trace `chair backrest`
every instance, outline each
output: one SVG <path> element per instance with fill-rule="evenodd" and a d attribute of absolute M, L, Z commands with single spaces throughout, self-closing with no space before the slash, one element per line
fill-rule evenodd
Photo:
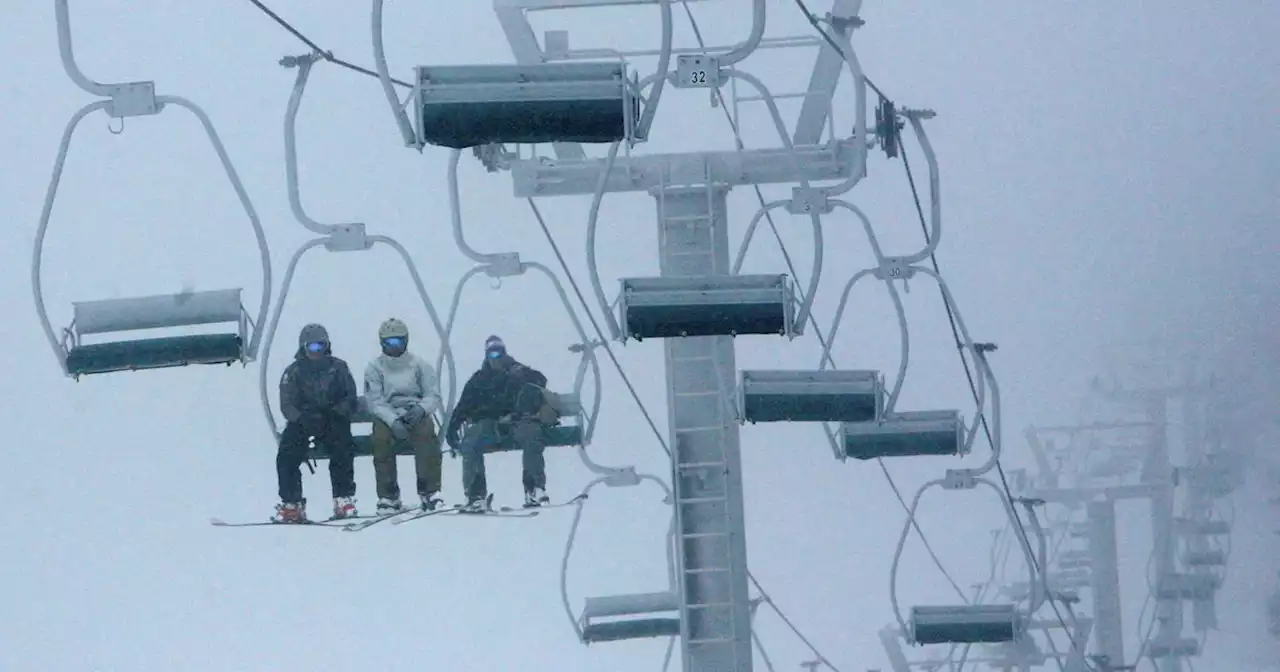
<path fill-rule="evenodd" d="M 415 68 L 421 101 L 423 105 L 509 101 L 615 98 L 621 101 L 628 92 L 625 65 L 618 61 L 600 62 L 561 62 L 549 63 L 422 66 Z"/>
<path fill-rule="evenodd" d="M 240 289 L 217 290 L 91 301 L 73 303 L 75 331 L 80 335 L 230 322 L 240 322 L 243 312 Z"/>

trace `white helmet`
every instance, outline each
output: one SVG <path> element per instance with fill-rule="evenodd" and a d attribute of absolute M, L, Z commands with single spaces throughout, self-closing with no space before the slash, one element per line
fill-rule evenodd
<path fill-rule="evenodd" d="M 397 318 L 392 317 L 383 322 L 379 327 L 378 336 L 380 340 L 392 337 L 397 337 L 406 338 L 410 335 L 406 324 Z"/>

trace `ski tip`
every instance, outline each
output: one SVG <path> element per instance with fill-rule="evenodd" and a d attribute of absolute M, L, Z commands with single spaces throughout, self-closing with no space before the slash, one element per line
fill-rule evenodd
<path fill-rule="evenodd" d="M 215 517 L 210 519 L 210 524 L 214 526 L 227 526 L 228 524 L 227 522 L 221 519 Z"/>

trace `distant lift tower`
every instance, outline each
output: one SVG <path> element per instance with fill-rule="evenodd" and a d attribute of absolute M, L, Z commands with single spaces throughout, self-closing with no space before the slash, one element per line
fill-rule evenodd
<path fill-rule="evenodd" d="M 810 181 L 837 180 L 836 194 L 849 189 L 865 174 L 866 138 L 865 85 L 848 39 L 862 1 L 836 0 L 832 6 L 833 39 L 843 47 L 847 60 L 821 40 L 772 42 L 763 38 L 766 0 L 753 0 L 753 30 L 740 45 L 676 51 L 672 47 L 673 0 L 493 0 L 517 64 L 417 67 L 411 120 L 394 92 L 381 47 L 381 0 L 374 0 L 375 59 L 383 86 L 406 146 L 469 149 L 491 170 L 510 169 L 516 197 L 591 195 L 588 259 L 593 290 L 615 340 L 663 339 L 675 500 L 677 577 L 675 591 L 587 599 L 581 635 L 584 643 L 679 635 L 685 672 L 751 672 L 753 665 L 738 419 L 733 400 L 735 362 L 734 337 L 751 335 L 798 336 L 807 318 L 819 267 L 798 301 L 787 274 L 735 274 L 728 242 L 726 194 L 737 185 L 800 183 L 785 205 L 792 214 L 809 215 L 816 229 L 826 208 L 826 190 L 809 187 Z M 647 139 L 664 87 L 718 89 L 733 78 L 757 90 L 773 117 L 783 148 L 773 149 L 631 156 L 630 149 Z M 594 233 L 604 193 L 648 191 L 656 199 L 659 236 L 659 277 L 623 278 L 616 317 L 605 295 L 595 264 Z M 642 4 L 661 11 L 663 41 L 658 52 L 572 51 L 564 31 L 549 31 L 541 47 L 526 18 L 529 11 Z M 772 95 L 756 77 L 733 67 L 759 48 L 819 44 L 819 53 L 796 129 L 788 130 Z M 836 83 L 844 71 L 852 71 L 861 109 L 853 136 L 821 141 Z M 642 79 L 627 72 L 627 56 L 657 55 L 659 73 Z M 558 158 L 522 158 L 505 145 L 552 144 Z M 607 158 L 587 158 L 580 144 L 609 144 Z"/>

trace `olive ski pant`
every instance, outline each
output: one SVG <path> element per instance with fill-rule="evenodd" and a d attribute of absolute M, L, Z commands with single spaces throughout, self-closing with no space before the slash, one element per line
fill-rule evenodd
<path fill-rule="evenodd" d="M 314 437 L 316 445 L 328 456 L 332 497 L 354 497 L 356 490 L 353 467 L 354 455 L 354 444 L 349 421 L 337 415 L 329 415 L 322 429 L 314 436 L 296 422 L 289 422 L 281 433 L 276 461 L 278 481 L 278 494 L 282 502 L 302 503 L 303 497 L 301 466 L 310 456 L 309 444 Z"/>
<path fill-rule="evenodd" d="M 429 416 L 413 429 L 407 442 L 414 455 L 417 491 L 419 495 L 438 493 L 441 489 L 442 456 L 433 419 Z M 375 475 L 377 494 L 380 499 L 399 499 L 401 494 L 398 479 L 396 448 L 399 442 L 393 435 L 389 426 L 379 419 L 374 419 L 371 440 L 372 458 Z"/>
<path fill-rule="evenodd" d="M 488 494 L 485 465 L 485 453 L 503 450 L 520 450 L 522 454 L 522 481 L 525 492 L 536 488 L 545 489 L 546 485 L 545 459 L 544 454 L 545 446 L 542 436 L 542 425 L 534 420 L 522 420 L 511 423 L 499 423 L 493 420 L 483 420 L 470 425 L 461 440 L 459 448 L 463 461 L 462 469 L 464 493 L 468 501 L 485 498 Z"/>

